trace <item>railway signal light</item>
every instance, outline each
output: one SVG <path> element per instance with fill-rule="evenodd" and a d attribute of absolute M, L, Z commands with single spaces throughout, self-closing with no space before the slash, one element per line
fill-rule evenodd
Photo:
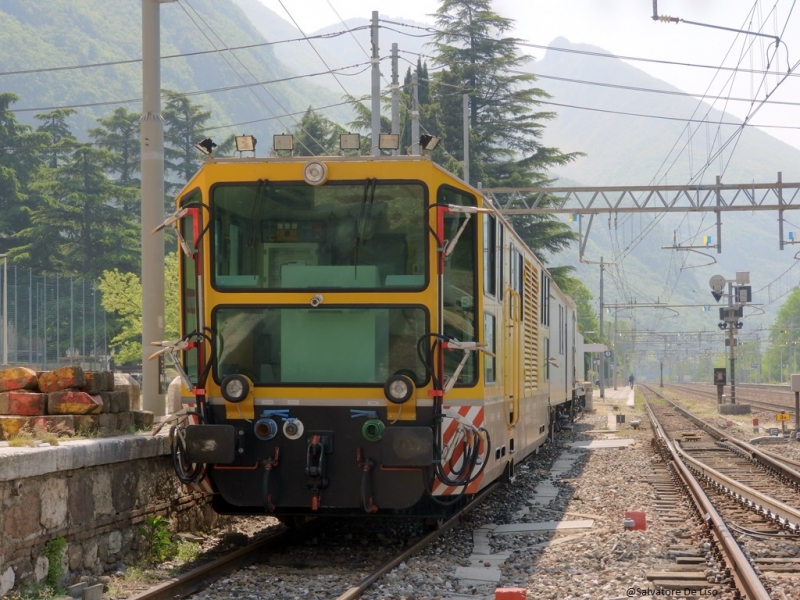
<path fill-rule="evenodd" d="M 718 303 L 721 298 L 723 294 L 726 281 L 724 277 L 720 275 L 715 275 L 710 278 L 709 283 L 712 290 L 712 295 Z"/>

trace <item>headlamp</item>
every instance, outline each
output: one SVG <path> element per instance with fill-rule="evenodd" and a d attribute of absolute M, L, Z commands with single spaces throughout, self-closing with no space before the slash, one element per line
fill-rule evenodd
<path fill-rule="evenodd" d="M 402 404 L 411 398 L 414 392 L 414 384 L 411 378 L 406 375 L 400 374 L 395 374 L 387 379 L 384 386 L 384 393 L 388 401 L 397 404 Z"/>

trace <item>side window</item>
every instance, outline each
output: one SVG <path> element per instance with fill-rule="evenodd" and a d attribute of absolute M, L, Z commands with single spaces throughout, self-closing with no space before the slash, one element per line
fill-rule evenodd
<path fill-rule="evenodd" d="M 196 331 L 198 322 L 198 293 L 202 292 L 197 290 L 196 263 L 194 258 L 186 255 L 183 251 L 179 250 L 181 295 L 181 335 Z M 191 250 L 195 250 L 195 242 L 202 228 L 202 222 L 196 222 L 194 213 L 190 212 L 180 222 L 180 228 L 181 234 Z M 184 369 L 195 384 L 199 371 L 198 347 L 183 352 Z M 179 200 L 181 207 L 191 202 L 202 202 L 202 196 L 199 190 L 195 190 Z M 199 212 L 202 219 L 202 211 Z"/>
<path fill-rule="evenodd" d="M 545 349 L 544 347 L 545 353 L 544 359 L 545 358 L 544 372 L 545 378 L 544 376 L 545 381 L 549 381 L 550 377 L 550 342 L 549 338 L 545 338 L 544 341 Z"/>
<path fill-rule="evenodd" d="M 549 309 L 550 301 L 550 278 L 543 270 L 541 273 L 541 292 L 540 290 L 541 298 L 540 306 L 541 314 L 541 324 L 549 327 L 550 323 L 550 313 Z"/>
<path fill-rule="evenodd" d="M 444 333 L 462 341 L 476 341 L 477 313 L 478 306 L 475 299 L 478 292 L 476 272 L 477 264 L 477 227 L 478 219 L 471 218 L 454 249 L 453 253 L 447 258 L 444 269 L 443 300 L 443 311 Z M 441 186 L 436 197 L 438 203 L 466 206 L 476 206 L 476 198 L 449 187 Z M 466 217 L 465 213 L 445 214 L 443 239 L 453 240 Z M 476 353 L 471 353 L 469 358 L 460 375 L 457 385 L 474 384 L 477 379 Z M 445 357 L 445 373 L 452 373 L 462 358 L 460 352 L 446 352 Z"/>
<path fill-rule="evenodd" d="M 524 321 L 524 312 L 525 308 L 523 299 L 524 297 L 524 261 L 521 253 L 517 253 L 517 268 L 516 281 L 517 285 L 515 288 L 519 295 L 520 303 L 520 319 Z"/>
<path fill-rule="evenodd" d="M 503 299 L 504 293 L 504 228 L 501 222 L 499 225 L 497 252 L 497 265 L 498 287 L 498 297 Z"/>
<path fill-rule="evenodd" d="M 484 341 L 488 344 L 488 348 L 492 353 L 496 353 L 496 343 L 495 339 L 496 323 L 496 319 L 493 315 L 486 313 L 484 316 Z M 494 383 L 496 379 L 495 358 L 484 353 L 484 375 L 486 383 Z"/>
<path fill-rule="evenodd" d="M 486 214 L 483 220 L 483 268 L 484 292 L 491 296 L 497 296 L 496 283 L 496 268 L 497 264 L 496 255 L 496 233 L 497 229 L 495 216 Z"/>

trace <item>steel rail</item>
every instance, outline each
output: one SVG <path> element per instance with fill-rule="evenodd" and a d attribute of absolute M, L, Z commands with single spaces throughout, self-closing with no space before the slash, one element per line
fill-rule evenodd
<path fill-rule="evenodd" d="M 216 580 L 235 570 L 248 565 L 257 559 L 257 551 L 296 542 L 299 536 L 305 536 L 311 534 L 322 525 L 324 519 L 316 519 L 299 530 L 288 529 L 255 542 L 188 572 L 168 580 L 128 598 L 128 600 L 172 600 L 185 597 L 200 590 Z M 382 566 L 370 575 L 338 597 L 338 600 L 351 600 L 360 597 L 372 583 L 412 555 L 423 549 L 443 534 L 457 525 L 460 517 L 467 513 L 498 487 L 500 483 L 494 483 L 481 490 L 467 505 L 445 522 L 436 530 L 425 536 L 415 544 Z"/>
<path fill-rule="evenodd" d="M 795 532 L 800 530 L 800 511 L 772 497 L 762 493 L 720 472 L 688 454 L 680 445 L 676 444 L 675 449 L 684 462 L 690 465 L 703 477 L 717 484 L 735 497 L 762 512 L 766 513 L 768 517 L 775 518 Z"/>
<path fill-rule="evenodd" d="M 758 400 L 754 400 L 742 397 L 737 394 L 737 403 L 750 405 L 760 409 L 781 411 L 790 414 L 794 414 L 794 407 L 789 405 L 777 404 L 767 402 Z M 715 392 L 709 390 L 693 388 L 678 384 L 664 384 L 668 387 L 675 389 L 687 391 L 713 398 L 717 397 Z"/>
<path fill-rule="evenodd" d="M 422 538 L 418 542 L 377 569 L 372 573 L 360 581 L 357 585 L 352 587 L 336 598 L 336 600 L 354 600 L 361 597 L 366 590 L 377 580 L 403 562 L 429 545 L 444 533 L 457 525 L 461 516 L 465 515 L 481 502 L 501 484 L 493 483 L 482 490 L 465 506 L 457 513 L 445 522 L 441 527 Z"/>
<path fill-rule="evenodd" d="M 256 560 L 256 551 L 272 547 L 277 547 L 297 540 L 298 531 L 288 529 L 257 541 L 190 571 L 161 583 L 138 594 L 129 597 L 128 600 L 172 600 L 176 598 L 182 598 L 197 591 L 223 576 Z M 312 522 L 307 525 L 309 532 L 319 527 Z"/>
<path fill-rule="evenodd" d="M 669 438 L 647 402 L 646 406 L 649 417 L 659 437 L 669 451 L 672 458 L 672 464 L 687 487 L 691 496 L 704 518 L 707 526 L 719 542 L 730 566 L 732 575 L 740 591 L 744 592 L 749 600 L 770 600 L 770 595 L 764 587 L 753 567 L 747 559 L 730 531 L 704 491 L 690 471 L 683 463 L 675 450 L 675 446 Z"/>
<path fill-rule="evenodd" d="M 800 485 L 800 471 L 790 466 L 790 460 L 774 454 L 765 452 L 746 442 L 729 436 L 725 433 L 679 405 L 664 397 L 654 390 L 647 388 L 670 404 L 674 409 L 682 414 L 717 440 L 732 444 L 749 454 L 752 458 L 766 467 L 775 471 L 796 485 Z M 796 465 L 800 464 L 795 461 L 791 461 Z M 800 524 L 800 520 L 794 522 Z"/>

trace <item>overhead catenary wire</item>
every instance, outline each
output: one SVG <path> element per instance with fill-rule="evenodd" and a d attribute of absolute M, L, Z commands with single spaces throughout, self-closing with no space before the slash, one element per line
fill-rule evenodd
<path fill-rule="evenodd" d="M 188 12 L 183 4 L 186 3 L 203 23 L 208 30 L 212 32 L 217 39 L 222 42 L 221 38 L 214 32 L 214 30 L 200 14 L 190 5 L 188 0 L 179 0 L 178 3 L 192 22 L 211 45 L 212 47 L 216 48 L 216 46 L 206 33 L 204 29 L 200 27 Z M 321 147 L 324 147 L 311 134 L 303 129 L 301 124 L 278 100 L 266 86 L 260 86 L 282 111 L 287 116 L 293 121 L 297 127 L 304 131 L 309 138 Z M 247 89 L 256 99 L 259 103 L 263 106 L 273 115 L 277 117 L 272 109 L 259 95 L 254 92 L 253 88 L 248 86 Z M 238 71 L 228 60 L 223 52 L 218 55 L 225 61 L 234 73 L 243 83 L 247 83 L 244 78 Z M 241 61 L 235 53 L 231 53 L 241 67 L 254 80 L 258 80 L 250 69 Z M 312 155 L 314 154 L 302 141 L 298 142 Z M 281 119 L 277 120 L 285 127 Z"/>
<path fill-rule="evenodd" d="M 57 67 L 46 67 L 13 71 L 0 71 L 0 76 L 6 76 L 38 74 L 114 66 L 118 66 L 142 63 L 142 58 L 137 58 L 80 65 L 68 65 Z M 318 39 L 330 39 L 368 28 L 368 26 L 359 26 L 353 28 L 329 33 L 282 40 L 262 42 L 226 48 L 231 52 L 296 42 Z M 159 58 L 163 60 L 192 57 L 206 55 L 217 54 L 219 50 L 203 50 L 190 52 L 164 55 Z"/>
<path fill-rule="evenodd" d="M 747 118 L 742 124 L 737 127 L 737 131 L 730 137 L 729 137 L 727 143 L 721 144 L 716 153 L 710 155 L 704 166 L 701 168 L 700 172 L 690 179 L 691 181 L 696 179 L 704 173 L 706 169 L 710 166 L 712 162 L 717 156 L 721 156 L 721 154 L 734 137 L 741 134 L 743 127 L 747 125 Z M 655 226 L 659 222 L 663 219 L 666 213 L 662 213 L 652 221 L 649 226 L 644 229 L 637 238 L 637 241 L 634 243 L 629 245 L 621 256 L 621 259 L 615 259 L 615 262 L 621 262 L 624 260 L 625 256 L 629 255 L 632 251 L 641 241 Z M 668 173 L 670 168 L 674 165 L 678 155 L 677 154 L 669 168 L 667 170 L 662 178 Z M 692 134 L 689 139 L 687 143 L 691 143 L 692 137 L 696 134 L 699 129 L 699 126 Z M 739 65 L 744 57 L 744 51 L 740 56 L 739 61 Z M 677 284 L 677 278 L 672 288 L 673 292 Z M 748 118 L 752 117 L 754 114 L 751 109 L 750 115 L 749 113 Z M 676 144 L 673 145 L 673 150 L 677 145 L 678 141 L 676 139 Z M 789 17 L 787 17 L 786 23 L 788 26 Z M 770 71 L 768 69 L 763 73 L 767 73 Z M 721 122 L 717 126 L 719 129 Z M 724 169 L 720 172 L 724 173 Z M 752 41 L 749 45 L 752 46 Z M 730 48 L 727 52 L 730 53 Z M 789 15 L 791 17 L 791 10 Z M 793 9 L 794 3 L 792 7 Z M 774 6 L 773 9 L 774 12 Z M 752 15 L 752 9 L 751 12 Z M 784 29 L 785 32 L 785 26 Z M 791 68 L 790 71 L 791 74 Z M 662 165 L 663 168 L 663 162 Z"/>

